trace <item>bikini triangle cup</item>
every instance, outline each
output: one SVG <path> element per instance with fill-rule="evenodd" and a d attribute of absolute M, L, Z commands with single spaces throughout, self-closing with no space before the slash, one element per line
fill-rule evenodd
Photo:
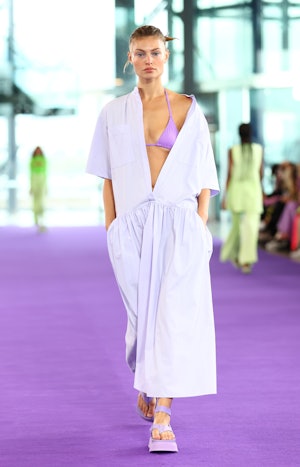
<path fill-rule="evenodd" d="M 171 108 L 167 92 L 168 91 L 164 90 L 169 112 L 169 119 L 166 127 L 156 143 L 150 144 L 146 144 L 147 147 L 153 146 L 166 148 L 167 149 L 172 149 L 173 146 L 175 142 L 179 132 L 175 123 L 172 116 Z"/>

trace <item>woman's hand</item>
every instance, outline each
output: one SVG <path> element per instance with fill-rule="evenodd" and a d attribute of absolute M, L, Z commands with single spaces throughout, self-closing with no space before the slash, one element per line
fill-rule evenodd
<path fill-rule="evenodd" d="M 106 180 L 104 181 L 103 192 L 104 207 L 105 215 L 105 224 L 106 230 L 108 230 L 110 225 L 112 222 L 116 217 L 114 198 L 113 189 L 111 180 Z"/>
<path fill-rule="evenodd" d="M 197 211 L 199 216 L 202 218 L 204 225 L 206 225 L 208 218 L 208 212 L 210 197 L 210 189 L 204 189 L 203 188 L 198 198 L 198 209 Z"/>

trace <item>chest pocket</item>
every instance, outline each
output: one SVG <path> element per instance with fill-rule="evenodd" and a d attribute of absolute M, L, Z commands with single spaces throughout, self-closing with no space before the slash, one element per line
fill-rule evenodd
<path fill-rule="evenodd" d="M 133 162 L 135 159 L 135 152 L 133 146 L 132 130 L 129 125 L 117 125 L 113 127 L 108 130 L 111 168 L 118 168 Z"/>
<path fill-rule="evenodd" d="M 184 136 L 180 132 L 178 136 L 178 142 L 181 146 L 181 149 L 177 153 L 176 157 L 178 162 L 187 166 L 192 167 L 196 167 L 199 163 L 199 154 L 201 154 L 201 143 L 198 137 L 196 137 L 191 127 L 187 126 L 184 131 Z M 188 141 L 188 144 L 192 146 L 194 150 L 184 150 L 187 145 L 186 141 Z"/>

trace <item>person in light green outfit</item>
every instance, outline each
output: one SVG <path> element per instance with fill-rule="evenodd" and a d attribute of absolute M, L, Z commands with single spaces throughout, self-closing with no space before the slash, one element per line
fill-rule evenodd
<path fill-rule="evenodd" d="M 229 151 L 229 155 L 228 174 L 226 184 L 225 197 L 222 204 L 223 209 L 227 209 L 231 212 L 232 220 L 231 228 L 228 236 L 221 248 L 220 258 L 221 262 L 230 261 L 236 266 L 240 268 L 242 272 L 247 273 L 251 272 L 253 264 L 257 261 L 258 238 L 260 219 L 261 214 L 263 210 L 263 192 L 262 188 L 263 164 L 263 147 L 259 144 L 252 142 L 251 124 L 242 123 L 239 127 L 240 144 L 234 145 Z"/>
<path fill-rule="evenodd" d="M 32 206 L 35 224 L 41 232 L 46 229 L 43 222 L 43 218 L 45 210 L 45 201 L 47 190 L 47 162 L 42 150 L 38 145 L 34 151 L 31 158 L 30 163 L 30 193 L 32 196 Z"/>

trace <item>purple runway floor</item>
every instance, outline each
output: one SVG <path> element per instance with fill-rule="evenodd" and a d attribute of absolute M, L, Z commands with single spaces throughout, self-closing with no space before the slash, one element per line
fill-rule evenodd
<path fill-rule="evenodd" d="M 30 228 L 5 227 L 0 232 L 0 467 L 85 467 L 140 466 L 275 467 L 300 466 L 300 264 L 260 251 L 260 261 L 251 276 L 242 275 L 229 264 L 221 264 L 218 259 L 219 246 L 217 241 L 211 262 L 217 341 L 218 371 L 218 395 L 174 400 L 172 423 L 180 450 L 178 454 L 148 454 L 149 424 L 138 417 L 135 410 L 136 394 L 132 387 L 132 376 L 126 365 L 124 350 L 125 314 L 113 276 L 106 249 L 106 235 L 103 227 L 53 228 L 40 235 Z"/>

